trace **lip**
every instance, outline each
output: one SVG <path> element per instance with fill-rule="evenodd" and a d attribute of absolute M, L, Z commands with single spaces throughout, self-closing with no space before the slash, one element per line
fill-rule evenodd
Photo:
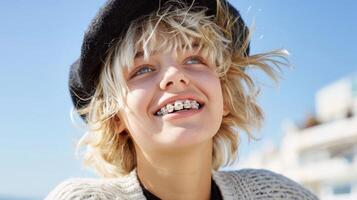
<path fill-rule="evenodd" d="M 152 113 L 154 115 L 164 106 L 170 103 L 172 103 L 176 101 L 177 100 L 194 100 L 198 102 L 199 104 L 204 105 L 204 104 L 203 100 L 202 100 L 196 96 L 192 95 L 175 95 L 177 96 L 172 96 L 161 101 L 157 107 L 156 107 Z M 201 110 L 200 108 L 198 111 Z M 173 114 L 175 113 L 170 113 Z"/>

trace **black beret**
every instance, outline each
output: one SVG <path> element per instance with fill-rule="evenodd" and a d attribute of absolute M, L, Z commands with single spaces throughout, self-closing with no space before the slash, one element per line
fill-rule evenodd
<path fill-rule="evenodd" d="M 92 21 L 85 33 L 82 45 L 80 58 L 75 61 L 70 70 L 69 85 L 70 94 L 76 110 L 85 106 L 89 103 L 97 85 L 99 75 L 108 50 L 115 39 L 118 39 L 125 34 L 131 22 L 158 9 L 161 6 L 170 0 L 109 0 L 99 11 L 95 18 Z M 190 5 L 192 5 L 202 7 L 207 8 L 207 15 L 216 15 L 216 0 L 180 0 Z M 242 30 L 247 30 L 243 21 L 240 16 L 239 12 L 228 2 L 220 0 L 227 5 L 228 9 L 238 20 L 236 21 L 237 29 Z M 241 33 L 234 32 L 233 36 L 239 41 Z M 249 45 L 246 51 L 247 56 L 249 53 Z"/>

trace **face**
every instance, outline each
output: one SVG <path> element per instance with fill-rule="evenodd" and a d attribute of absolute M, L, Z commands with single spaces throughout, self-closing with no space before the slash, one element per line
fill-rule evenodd
<path fill-rule="evenodd" d="M 188 147 L 203 142 L 209 142 L 217 132 L 221 124 L 223 113 L 223 100 L 220 82 L 218 76 L 215 71 L 216 66 L 209 62 L 197 51 L 179 52 L 176 57 L 169 53 L 162 53 L 158 52 L 151 55 L 148 59 L 144 59 L 140 53 L 135 56 L 134 66 L 128 68 L 125 72 L 125 77 L 129 90 L 126 97 L 127 108 L 120 113 L 136 145 L 143 149 L 152 150 L 159 150 Z"/>

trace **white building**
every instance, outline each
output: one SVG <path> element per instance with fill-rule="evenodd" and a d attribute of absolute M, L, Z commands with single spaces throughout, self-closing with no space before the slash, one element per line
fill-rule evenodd
<path fill-rule="evenodd" d="M 298 127 L 293 123 L 285 123 L 283 128 L 284 136 L 280 148 L 270 147 L 255 153 L 243 162 L 243 166 L 262 168 L 266 168 L 284 175 L 302 184 L 311 190 L 323 200 L 357 200 L 357 75 L 348 77 L 331 84 L 317 92 L 316 97 L 316 116 L 312 116 L 307 119 L 302 127 Z"/>

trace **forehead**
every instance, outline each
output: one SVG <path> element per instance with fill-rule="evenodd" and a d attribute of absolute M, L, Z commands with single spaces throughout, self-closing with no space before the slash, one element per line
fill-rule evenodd
<path fill-rule="evenodd" d="M 169 54 L 176 59 L 180 59 L 191 54 L 197 54 L 205 59 L 210 63 L 215 63 L 215 56 L 209 56 L 212 52 L 212 48 L 211 48 L 203 42 L 193 37 L 185 38 L 178 36 L 175 37 L 157 34 L 156 32 L 146 43 L 136 39 L 133 39 L 134 44 L 130 51 L 127 49 L 125 55 L 122 55 L 122 58 L 126 58 L 127 62 L 121 65 L 123 70 L 126 75 L 138 65 L 142 62 L 150 61 L 150 59 L 154 59 L 155 56 L 162 54 Z M 165 36 L 167 38 L 162 38 Z"/>
<path fill-rule="evenodd" d="M 149 57 L 158 53 L 170 53 L 177 57 L 180 54 L 195 51 L 193 52 L 200 51 L 201 56 L 209 58 L 214 64 L 214 60 L 212 60 L 222 56 L 216 56 L 223 52 L 222 49 L 225 46 L 226 40 L 220 36 L 219 31 L 206 19 L 200 19 L 201 15 L 192 15 L 191 18 L 197 18 L 197 23 L 191 24 L 188 23 L 185 18 L 173 19 L 167 19 L 166 15 L 162 20 L 152 20 L 146 19 L 132 23 L 127 33 L 118 45 L 122 46 L 117 53 L 120 54 L 120 66 L 126 68 L 133 66 L 135 59 L 148 59 Z"/>
<path fill-rule="evenodd" d="M 201 49 L 203 45 L 196 42 L 196 38 L 191 37 L 183 38 L 176 36 L 164 35 L 157 33 L 153 33 L 152 37 L 144 41 L 142 39 L 137 41 L 134 46 L 133 51 L 134 58 L 138 58 L 142 57 L 146 58 L 149 56 L 154 55 L 160 53 L 170 53 L 176 55 L 176 53 L 183 53 L 191 51 L 195 51 Z"/>
<path fill-rule="evenodd" d="M 143 48 L 141 46 L 140 48 L 135 50 L 134 59 L 139 59 L 148 58 L 145 56 L 149 56 L 148 57 L 157 55 L 161 53 L 170 53 L 174 56 L 176 57 L 182 55 L 180 54 L 193 53 L 200 53 L 201 48 L 200 48 L 198 44 L 191 44 L 183 46 L 181 48 L 173 50 L 175 52 L 168 52 L 166 49 L 165 51 L 159 50 L 153 50 L 149 52 L 147 52 L 148 54 L 149 55 L 145 55 L 145 52 Z"/>

